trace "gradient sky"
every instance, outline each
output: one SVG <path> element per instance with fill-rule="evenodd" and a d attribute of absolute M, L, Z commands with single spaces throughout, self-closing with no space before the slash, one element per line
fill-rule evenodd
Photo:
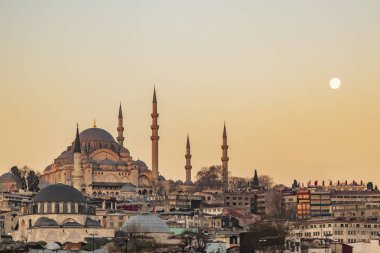
<path fill-rule="evenodd" d="M 167 178 L 184 180 L 185 148 L 186 134 L 190 134 L 193 159 L 193 178 L 198 169 L 206 165 L 220 164 L 222 127 L 225 119 L 229 138 L 230 172 L 236 176 L 251 176 L 255 168 L 262 174 L 269 174 L 279 183 L 290 184 L 294 177 L 305 182 L 310 179 L 372 180 L 380 184 L 380 17 L 380 1 L 319 0 L 311 1 L 93 1 L 4 1 L 0 2 L 0 173 L 6 172 L 13 165 L 26 165 L 41 171 L 74 140 L 76 121 L 82 130 L 91 126 L 95 118 L 98 126 L 116 135 L 118 105 L 121 100 L 124 109 L 126 145 L 133 157 L 151 163 L 150 118 L 153 85 L 157 88 L 160 127 L 159 158 L 160 172 Z M 328 87 L 329 80 L 336 76 L 342 80 L 342 88 L 334 91 Z"/>

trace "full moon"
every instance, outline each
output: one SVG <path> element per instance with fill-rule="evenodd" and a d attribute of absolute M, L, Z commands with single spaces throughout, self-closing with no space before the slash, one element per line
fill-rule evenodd
<path fill-rule="evenodd" d="M 329 83 L 329 84 L 331 88 L 332 89 L 336 90 L 340 88 L 341 84 L 341 80 L 338 78 L 332 78 Z"/>

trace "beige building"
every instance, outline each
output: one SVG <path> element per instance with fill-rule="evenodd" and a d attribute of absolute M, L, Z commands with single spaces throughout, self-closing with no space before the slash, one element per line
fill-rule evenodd
<path fill-rule="evenodd" d="M 292 231 L 290 237 L 298 239 L 302 238 L 311 239 L 324 239 L 327 237 L 337 242 L 344 243 L 369 242 L 371 240 L 376 239 L 380 239 L 378 235 L 380 232 L 380 222 L 376 222 L 368 221 L 361 219 L 339 218 L 328 218 L 324 219 L 317 219 L 309 220 L 297 225 Z"/>
<path fill-rule="evenodd" d="M 0 235 L 7 235 L 11 233 L 16 229 L 18 220 L 18 212 L 13 210 L 11 211 L 0 211 Z"/>
<path fill-rule="evenodd" d="M 110 133 L 103 129 L 97 127 L 95 123 L 93 127 L 80 132 L 77 127 L 76 138 L 58 157 L 54 159 L 53 163 L 47 166 L 40 177 L 40 188 L 53 184 L 60 183 L 73 186 L 87 196 L 100 197 L 110 197 L 123 198 L 134 195 L 132 191 L 123 191 L 123 186 L 128 185 L 128 190 L 135 189 L 135 193 L 139 195 L 151 195 L 155 194 L 164 195 L 171 192 L 194 192 L 199 188 L 203 189 L 207 187 L 194 184 L 191 180 L 191 154 L 189 137 L 187 140 L 186 147 L 186 161 L 184 170 L 186 177 L 185 182 L 179 180 L 175 183 L 171 180 L 167 180 L 159 173 L 158 152 L 159 130 L 156 92 L 154 90 L 152 106 L 152 123 L 151 127 L 152 157 L 151 168 L 148 168 L 147 164 L 139 159 L 134 160 L 130 152 L 125 144 L 123 114 L 120 104 L 117 122 L 117 135 L 116 140 Z M 222 157 L 223 177 L 223 188 L 228 189 L 228 150 L 226 129 L 224 126 L 223 133 Z M 0 184 L 4 188 L 10 189 L 17 188 L 17 185 Z M 220 189 L 218 190 L 210 189 L 216 191 L 223 191 Z"/>
<path fill-rule="evenodd" d="M 50 242 L 58 242 L 62 243 L 69 242 L 84 242 L 86 237 L 114 237 L 115 230 L 111 228 L 104 228 L 96 219 L 94 207 L 91 207 L 80 191 L 70 186 L 62 184 L 55 184 L 47 187 L 42 190 L 33 198 L 31 203 L 21 208 L 21 213 L 19 217 L 19 228 L 14 234 L 14 240 L 20 241 L 33 242 L 41 241 Z"/>

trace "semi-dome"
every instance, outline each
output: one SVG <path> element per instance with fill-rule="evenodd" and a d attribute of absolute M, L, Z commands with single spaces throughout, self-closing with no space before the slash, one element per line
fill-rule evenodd
<path fill-rule="evenodd" d="M 132 217 L 125 222 L 121 228 L 124 232 L 128 232 L 130 233 L 134 232 L 141 233 L 170 233 L 170 230 L 168 225 L 160 218 L 156 215 L 147 213 L 143 213 Z"/>
<path fill-rule="evenodd" d="M 52 166 L 53 165 L 48 165 L 44 170 L 44 172 L 47 172 L 51 170 Z"/>
<path fill-rule="evenodd" d="M 119 160 L 116 162 L 117 167 L 118 166 L 127 166 L 128 165 L 125 161 Z"/>
<path fill-rule="evenodd" d="M 88 227 L 100 227 L 100 223 L 99 222 L 88 217 L 87 217 L 85 222 L 85 226 Z"/>
<path fill-rule="evenodd" d="M 104 159 L 98 162 L 99 165 L 104 165 L 111 166 L 115 165 L 115 162 L 107 158 Z"/>
<path fill-rule="evenodd" d="M 62 227 L 82 227 L 84 226 L 79 223 L 75 221 L 69 221 L 64 223 L 63 222 Z"/>
<path fill-rule="evenodd" d="M 141 160 L 137 159 L 139 160 L 134 161 L 134 163 L 133 164 L 141 168 L 147 168 L 147 167 L 146 163 Z"/>
<path fill-rule="evenodd" d="M 135 193 L 136 191 L 136 186 L 130 183 L 128 183 L 124 185 L 123 186 L 120 191 L 123 192 L 130 192 Z"/>
<path fill-rule="evenodd" d="M 42 190 L 38 193 L 36 195 L 33 199 L 32 202 L 86 202 L 86 200 L 80 191 L 71 186 L 59 183 L 52 185 L 48 186 Z"/>
<path fill-rule="evenodd" d="M 80 141 L 83 142 L 97 141 L 104 142 L 114 143 L 115 141 L 113 137 L 110 133 L 103 129 L 94 127 L 95 128 L 90 128 L 85 130 L 80 133 Z"/>
<path fill-rule="evenodd" d="M 58 159 L 72 159 L 73 157 L 73 152 L 71 150 L 67 150 L 63 152 L 58 156 Z"/>
<path fill-rule="evenodd" d="M 34 225 L 35 227 L 48 226 L 58 226 L 58 224 L 54 219 L 50 219 L 47 217 L 42 217 L 38 218 Z"/>

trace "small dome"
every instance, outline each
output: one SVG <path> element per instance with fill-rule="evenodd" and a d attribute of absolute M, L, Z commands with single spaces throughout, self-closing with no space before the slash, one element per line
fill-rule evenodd
<path fill-rule="evenodd" d="M 98 162 L 99 165 L 103 165 L 114 166 L 115 164 L 115 162 L 107 158 Z"/>
<path fill-rule="evenodd" d="M 116 165 L 119 166 L 127 166 L 127 163 L 124 161 L 120 160 L 116 162 Z"/>
<path fill-rule="evenodd" d="M 158 177 L 159 181 L 166 181 L 165 177 L 161 175 Z"/>
<path fill-rule="evenodd" d="M 184 184 L 187 185 L 193 185 L 193 182 L 191 181 L 185 181 Z"/>
<path fill-rule="evenodd" d="M 136 186 L 130 183 L 125 184 L 121 189 L 121 192 L 130 192 L 135 193 L 136 191 Z"/>
<path fill-rule="evenodd" d="M 121 147 L 119 153 L 125 155 L 123 154 L 129 155 L 130 153 L 128 149 L 124 147 Z"/>
<path fill-rule="evenodd" d="M 60 184 L 57 184 L 51 185 L 45 188 L 36 194 L 32 201 L 33 202 L 57 202 L 61 201 L 66 202 L 86 202 L 86 200 L 80 191 L 71 186 L 59 183 Z"/>
<path fill-rule="evenodd" d="M 47 172 L 51 170 L 52 165 L 48 165 L 44 170 L 44 172 Z"/>
<path fill-rule="evenodd" d="M 83 142 L 97 141 L 104 142 L 114 143 L 115 141 L 112 135 L 108 132 L 107 131 L 100 128 L 90 128 L 85 130 L 80 133 L 80 141 Z"/>
<path fill-rule="evenodd" d="M 45 247 L 47 249 L 52 251 L 56 251 L 62 248 L 61 247 L 58 243 L 52 242 L 50 242 L 46 244 Z"/>
<path fill-rule="evenodd" d="M 133 164 L 141 168 L 147 168 L 147 167 L 146 163 L 140 160 L 135 160 Z"/>
<path fill-rule="evenodd" d="M 68 159 L 73 158 L 73 153 L 70 149 L 69 151 L 65 151 L 61 153 L 61 155 L 56 159 Z"/>
<path fill-rule="evenodd" d="M 143 214 L 136 215 L 132 217 L 125 222 L 121 228 L 124 232 L 151 233 L 170 233 L 170 230 L 168 225 L 160 218 L 156 215 L 147 213 L 143 213 Z"/>
<path fill-rule="evenodd" d="M 100 227 L 100 226 L 99 222 L 92 219 L 88 217 L 87 217 L 85 222 L 85 226 L 88 227 Z"/>
<path fill-rule="evenodd" d="M 58 224 L 54 219 L 50 219 L 47 217 L 42 217 L 38 218 L 34 225 L 35 227 L 50 226 L 58 226 Z"/>
<path fill-rule="evenodd" d="M 179 180 L 178 180 L 174 183 L 177 185 L 182 185 L 183 183 L 183 181 Z"/>

